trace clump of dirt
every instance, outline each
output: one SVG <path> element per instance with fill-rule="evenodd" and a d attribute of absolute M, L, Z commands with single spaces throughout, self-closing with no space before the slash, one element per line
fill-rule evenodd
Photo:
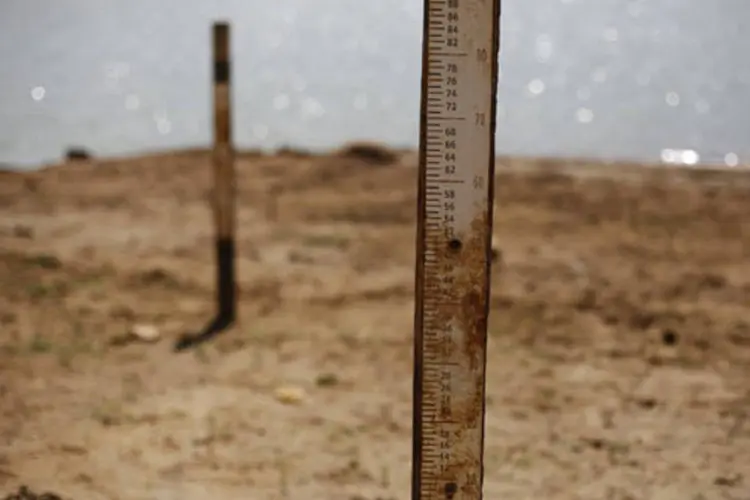
<path fill-rule="evenodd" d="M 63 500 L 63 497 L 57 494 L 49 492 L 39 493 L 35 493 L 26 486 L 22 484 L 16 493 L 11 493 L 5 496 L 2 500 Z"/>
<path fill-rule="evenodd" d="M 399 157 L 397 152 L 378 143 L 364 142 L 355 142 L 347 145 L 338 152 L 339 156 L 346 158 L 361 160 L 374 165 L 386 165 L 397 161 Z"/>

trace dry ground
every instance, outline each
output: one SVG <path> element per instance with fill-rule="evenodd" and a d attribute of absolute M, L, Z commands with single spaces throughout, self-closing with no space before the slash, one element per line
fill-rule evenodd
<path fill-rule="evenodd" d="M 201 328 L 214 314 L 212 230 L 207 198 L 210 181 L 209 156 L 198 150 L 134 158 L 59 165 L 31 173 L 0 173 L 0 497 L 24 484 L 74 499 L 409 499 L 415 187 L 415 156 L 409 152 L 306 154 L 289 151 L 272 155 L 245 153 L 239 157 L 239 272 L 241 283 L 241 323 L 217 340 L 189 352 L 173 353 L 172 344 L 181 333 Z M 489 499 L 750 499 L 750 422 L 745 423 L 750 388 L 750 174 L 679 171 L 570 162 L 499 159 L 495 233 L 502 247 L 502 264 L 495 267 L 490 325 L 485 497 Z M 154 324 L 163 334 L 159 343 L 112 343 L 135 324 Z M 293 402 L 279 395 L 292 389 L 305 392 Z"/>

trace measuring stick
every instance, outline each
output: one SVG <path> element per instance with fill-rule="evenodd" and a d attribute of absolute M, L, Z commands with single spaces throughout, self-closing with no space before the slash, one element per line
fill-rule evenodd
<path fill-rule="evenodd" d="M 214 213 L 216 232 L 217 282 L 218 319 L 227 322 L 233 322 L 236 318 L 235 251 L 235 178 L 231 120 L 230 51 L 229 24 L 217 21 L 213 26 L 213 67 L 214 103 L 214 145 L 213 150 L 214 186 Z"/>
<path fill-rule="evenodd" d="M 425 0 L 421 106 L 415 320 L 414 422 L 412 500 L 475 500 L 482 499 L 486 348 L 493 203 L 495 117 L 498 64 L 500 0 Z"/>

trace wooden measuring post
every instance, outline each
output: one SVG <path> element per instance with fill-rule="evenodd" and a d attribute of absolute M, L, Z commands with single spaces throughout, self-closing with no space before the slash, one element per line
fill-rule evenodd
<path fill-rule="evenodd" d="M 230 37 L 229 24 L 217 21 L 213 26 L 213 75 L 214 97 L 214 144 L 213 148 L 214 194 L 213 204 L 216 234 L 217 282 L 218 320 L 232 323 L 236 318 L 236 306 L 237 300 L 235 276 L 235 225 L 236 221 L 235 204 L 236 191 L 235 186 L 234 153 L 232 138 Z"/>
<path fill-rule="evenodd" d="M 486 339 L 490 285 L 496 95 L 498 67 L 500 0 L 424 0 L 423 70 L 422 74 L 415 309 L 413 460 L 412 500 L 476 500 L 482 498 L 485 393 Z"/>

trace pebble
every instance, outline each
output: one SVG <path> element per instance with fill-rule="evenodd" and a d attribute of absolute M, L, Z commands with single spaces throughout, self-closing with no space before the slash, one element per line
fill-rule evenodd
<path fill-rule="evenodd" d="M 161 334 L 157 327 L 153 325 L 147 324 L 136 324 L 130 329 L 129 335 L 133 338 L 145 342 L 156 342 L 161 338 Z"/>
<path fill-rule="evenodd" d="M 280 403 L 291 405 L 296 405 L 303 402 L 306 394 L 303 388 L 296 386 L 282 386 L 275 390 L 275 397 Z"/>

